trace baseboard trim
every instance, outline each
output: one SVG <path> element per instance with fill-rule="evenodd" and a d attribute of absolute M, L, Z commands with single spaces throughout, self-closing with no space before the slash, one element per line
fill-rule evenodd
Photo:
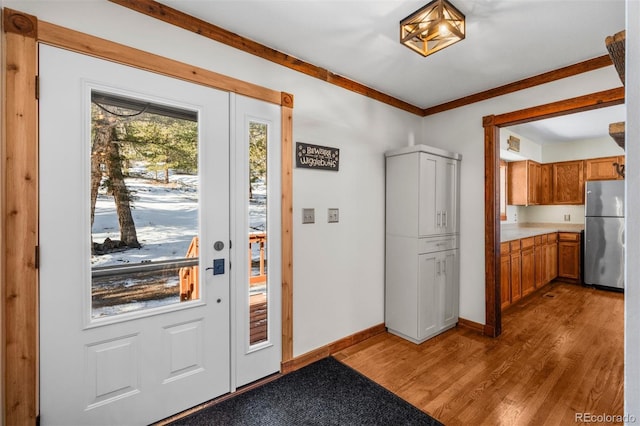
<path fill-rule="evenodd" d="M 458 325 L 459 327 L 468 329 L 484 334 L 485 329 L 485 325 L 469 320 L 463 318 L 459 318 L 458 321 Z"/>
<path fill-rule="evenodd" d="M 332 355 L 333 354 L 358 343 L 376 335 L 385 332 L 386 328 L 384 324 L 380 324 L 345 337 L 334 342 L 308 352 L 285 362 L 281 362 L 281 373 L 286 374 L 301 368 L 314 362 Z"/>

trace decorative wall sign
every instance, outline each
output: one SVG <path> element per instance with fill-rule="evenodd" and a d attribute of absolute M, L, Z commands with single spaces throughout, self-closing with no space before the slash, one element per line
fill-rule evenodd
<path fill-rule="evenodd" d="M 298 142 L 296 144 L 296 167 L 337 171 L 339 170 L 339 149 L 335 148 L 320 146 Z"/>

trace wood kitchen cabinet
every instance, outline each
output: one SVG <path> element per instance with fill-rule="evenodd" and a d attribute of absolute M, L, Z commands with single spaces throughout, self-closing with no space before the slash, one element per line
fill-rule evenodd
<path fill-rule="evenodd" d="M 539 235 L 534 237 L 534 284 L 536 289 L 546 285 L 546 250 L 545 248 L 547 240 L 546 235 Z"/>
<path fill-rule="evenodd" d="M 553 171 L 552 163 L 546 164 L 540 164 L 540 191 L 539 198 L 540 204 L 546 205 L 553 204 Z"/>
<path fill-rule="evenodd" d="M 521 293 L 523 297 L 531 293 L 535 290 L 535 260 L 534 241 L 534 237 L 520 239 L 521 249 L 521 253 L 520 257 L 521 265 Z"/>
<path fill-rule="evenodd" d="M 574 204 L 572 205 L 584 204 L 584 160 L 570 161 L 552 163 L 552 173 L 553 181 L 552 185 L 553 193 L 553 204 Z"/>
<path fill-rule="evenodd" d="M 557 232 L 500 243 L 500 289 L 500 301 L 502 310 L 547 284 L 558 277 L 558 234 Z"/>
<path fill-rule="evenodd" d="M 623 170 L 625 162 L 625 156 L 614 156 L 610 157 L 594 158 L 585 160 L 585 181 L 596 180 L 620 180 L 625 178 L 617 172 Z"/>
<path fill-rule="evenodd" d="M 508 163 L 507 174 L 508 178 L 507 195 L 508 205 L 533 205 L 540 204 L 540 164 L 534 161 L 528 160 L 518 161 Z"/>
<path fill-rule="evenodd" d="M 550 233 L 546 234 L 547 240 L 545 247 L 545 285 L 555 279 L 558 275 L 558 248 L 557 241 L 558 233 Z"/>
<path fill-rule="evenodd" d="M 581 265 L 581 239 L 579 233 L 565 232 L 560 232 L 558 235 L 558 277 L 565 281 L 580 283 L 581 273 L 580 269 Z"/>
<path fill-rule="evenodd" d="M 520 240 L 510 241 L 510 279 L 511 299 L 511 303 L 514 303 L 522 298 L 521 278 L 521 261 Z"/>
<path fill-rule="evenodd" d="M 501 260 L 501 277 L 500 281 L 501 285 L 501 309 L 503 310 L 511 304 L 511 269 L 510 246 L 509 242 L 503 242 L 500 244 Z"/>

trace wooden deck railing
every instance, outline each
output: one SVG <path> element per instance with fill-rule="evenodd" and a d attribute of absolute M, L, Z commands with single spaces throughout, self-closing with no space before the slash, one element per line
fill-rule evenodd
<path fill-rule="evenodd" d="M 265 253 L 266 233 L 257 233 L 249 235 L 249 283 L 251 287 L 257 286 L 266 282 L 267 278 L 265 267 Z M 198 279 L 198 265 L 190 267 L 181 268 L 179 272 L 180 282 L 180 290 L 181 300 L 190 300 L 199 298 Z M 192 240 L 186 255 L 187 258 L 199 257 L 199 241 L 196 235 Z M 253 276 L 253 268 L 252 249 L 254 244 L 259 244 L 258 274 Z"/>
<path fill-rule="evenodd" d="M 266 292 L 257 291 L 249 295 L 249 340 L 252 345 L 268 339 L 268 310 Z M 265 259 L 265 253 L 266 233 L 258 233 L 249 235 L 249 288 L 254 288 L 265 283 L 267 279 Z M 180 286 L 180 300 L 185 301 L 199 298 L 198 265 L 180 268 L 179 272 Z M 199 256 L 199 242 L 198 237 L 194 237 L 187 252 L 186 257 L 191 258 Z M 259 244 L 259 255 L 257 275 L 253 275 L 253 268 L 252 249 L 255 244 Z"/>
<path fill-rule="evenodd" d="M 198 278 L 199 265 L 194 265 L 194 266 L 182 268 L 179 271 L 180 287 L 180 300 L 183 301 L 197 299 L 199 298 L 199 282 Z M 190 258 L 199 257 L 199 240 L 197 236 L 192 239 L 192 240 L 188 249 L 185 257 Z"/>
<path fill-rule="evenodd" d="M 258 233 L 249 235 L 249 269 L 250 285 L 252 286 L 259 285 L 266 282 L 267 277 L 265 271 L 265 253 L 266 233 Z M 259 266 L 258 275 L 252 275 L 253 266 L 252 253 L 252 249 L 254 244 L 259 244 Z"/>

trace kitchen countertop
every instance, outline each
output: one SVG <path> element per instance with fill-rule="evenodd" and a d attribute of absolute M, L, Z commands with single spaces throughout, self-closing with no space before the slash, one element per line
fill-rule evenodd
<path fill-rule="evenodd" d="M 584 228 L 584 224 L 558 223 L 513 223 L 501 225 L 501 242 L 510 241 L 555 232 L 581 232 Z"/>

